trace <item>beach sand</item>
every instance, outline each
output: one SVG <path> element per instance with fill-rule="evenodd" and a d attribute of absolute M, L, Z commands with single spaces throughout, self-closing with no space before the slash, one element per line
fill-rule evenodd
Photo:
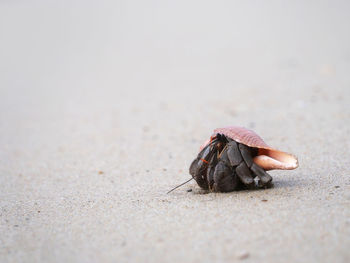
<path fill-rule="evenodd" d="M 0 3 L 0 236 L 0 262 L 282 262 L 350 262 L 350 70 L 349 4 L 339 1 L 307 3 L 273 3 L 180 1 L 171 3 L 151 1 L 125 1 L 88 4 L 84 1 L 72 1 L 58 4 L 41 2 L 5 1 Z M 188 169 L 200 146 L 212 133 L 213 129 L 229 125 L 239 125 L 255 130 L 270 146 L 298 155 L 300 167 L 292 171 L 271 171 L 275 187 L 270 189 L 220 193 L 203 193 L 193 181 L 169 194 L 168 190 L 190 178 Z"/>

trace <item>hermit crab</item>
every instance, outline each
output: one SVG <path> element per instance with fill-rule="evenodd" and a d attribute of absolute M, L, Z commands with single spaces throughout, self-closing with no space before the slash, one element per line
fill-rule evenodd
<path fill-rule="evenodd" d="M 288 153 L 273 148 L 267 145 L 260 136 L 253 131 L 242 127 L 232 126 L 228 127 L 215 129 L 213 135 L 201 146 L 199 154 L 190 165 L 189 172 L 192 176 L 190 180 L 194 179 L 201 188 L 215 192 L 228 192 L 241 189 L 255 187 L 256 184 L 254 179 L 257 178 L 257 183 L 259 187 L 267 188 L 272 185 L 272 178 L 266 171 L 275 169 L 288 170 L 294 169 L 298 167 L 298 161 L 296 157 Z"/>

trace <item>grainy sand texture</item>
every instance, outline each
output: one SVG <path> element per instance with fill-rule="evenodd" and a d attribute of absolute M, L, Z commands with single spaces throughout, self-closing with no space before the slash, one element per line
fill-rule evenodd
<path fill-rule="evenodd" d="M 284 262 L 350 262 L 350 5 L 347 1 L 38 1 L 0 1 L 0 262 Z M 202 142 L 209 138 L 214 128 L 238 124 L 254 130 L 270 145 L 299 157 L 300 168 L 290 171 L 271 171 L 275 188 L 227 193 L 202 193 L 194 181 L 167 195 L 167 191 L 190 177 L 188 169 Z"/>

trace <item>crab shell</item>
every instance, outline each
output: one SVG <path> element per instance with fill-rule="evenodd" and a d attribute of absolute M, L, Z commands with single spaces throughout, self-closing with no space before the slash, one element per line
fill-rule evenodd
<path fill-rule="evenodd" d="M 230 126 L 228 127 L 215 129 L 213 136 L 215 136 L 219 133 L 224 135 L 242 144 L 258 149 L 258 155 L 254 157 L 253 161 L 265 170 L 271 170 L 275 169 L 286 170 L 290 170 L 294 169 L 298 167 L 298 161 L 296 157 L 291 154 L 275 149 L 269 146 L 264 142 L 262 138 L 253 131 L 242 127 L 234 126 Z M 205 147 L 209 143 L 209 139 L 204 145 L 202 145 L 201 149 Z"/>

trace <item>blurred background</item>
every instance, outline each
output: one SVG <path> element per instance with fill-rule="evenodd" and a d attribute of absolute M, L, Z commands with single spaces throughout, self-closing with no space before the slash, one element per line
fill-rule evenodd
<path fill-rule="evenodd" d="M 323 114 L 318 114 L 317 107 L 324 107 L 324 103 L 349 98 L 349 79 L 348 72 L 350 60 L 349 5 L 347 1 L 297 1 L 292 3 L 251 1 L 176 1 L 91 1 L 3 1 L 1 3 L 0 65 L 1 69 L 0 97 L 1 137 L 3 149 L 13 141 L 24 146 L 37 140 L 32 136 L 39 136 L 41 141 L 49 145 L 52 139 L 64 140 L 68 136 L 91 136 L 98 140 L 103 140 L 103 133 L 112 133 L 117 130 L 121 144 L 127 140 L 127 145 L 139 140 L 144 130 L 161 128 L 165 126 L 181 131 L 185 125 L 191 126 L 186 134 L 195 132 L 205 136 L 215 127 L 233 124 L 253 127 L 255 122 L 281 127 L 281 123 L 295 123 L 295 114 L 302 118 L 304 112 L 313 110 L 312 118 L 324 118 Z M 162 145 L 171 138 L 159 131 L 158 137 L 163 140 Z M 319 97 L 326 99 L 320 105 Z M 274 114 L 268 114 L 269 110 L 274 110 Z M 294 118 L 289 118 L 292 110 Z"/>
<path fill-rule="evenodd" d="M 101 1 L 97 3 L 93 1 L 2 1 L 1 2 L 1 113 L 10 111 L 14 114 L 28 114 L 43 110 L 56 115 L 88 110 L 93 107 L 93 111 L 112 106 L 122 114 L 130 114 L 128 106 L 161 102 L 165 105 L 175 103 L 191 108 L 191 104 L 203 103 L 203 108 L 218 108 L 222 100 L 238 104 L 243 99 L 256 100 L 259 105 L 259 96 L 273 96 L 273 91 L 302 98 L 301 90 L 314 88 L 324 79 L 336 74 L 340 81 L 345 79 L 350 59 L 349 48 L 349 5 L 347 1 L 298 1 L 293 3 L 250 1 L 176 1 Z M 204 96 L 210 96 L 216 103 L 207 107 Z M 154 119 L 159 113 L 159 107 L 148 111 Z"/>
<path fill-rule="evenodd" d="M 145 256 L 152 260 L 197 262 L 203 253 L 209 253 L 207 260 L 218 262 L 247 256 L 251 260 L 297 258 L 319 261 L 334 259 L 345 262 L 349 257 L 346 247 L 349 243 L 349 223 L 344 215 L 349 215 L 349 182 L 347 173 L 349 148 L 350 90 L 350 1 L 117 1 L 40 1 L 0 0 L 0 151 L 1 255 L 4 262 L 23 261 L 88 261 L 139 260 Z M 298 155 L 301 166 L 298 172 L 284 172 L 276 180 L 276 203 L 270 209 L 284 208 L 286 195 L 281 200 L 277 195 L 290 191 L 291 205 L 283 216 L 276 215 L 266 221 L 276 225 L 285 236 L 280 239 L 271 229 L 251 228 L 247 225 L 236 226 L 237 231 L 246 235 L 230 239 L 232 233 L 222 230 L 221 234 L 227 237 L 214 248 L 209 246 L 211 238 L 215 238 L 218 230 L 199 223 L 199 218 L 205 217 L 216 225 L 218 219 L 208 215 L 199 202 L 207 197 L 187 194 L 182 190 L 169 197 L 162 196 L 166 191 L 189 177 L 187 170 L 200 145 L 211 133 L 214 128 L 229 125 L 239 125 L 254 129 L 270 144 Z M 219 196 L 210 211 L 223 207 L 245 211 L 253 221 L 264 215 L 252 212 L 251 195 L 260 199 L 261 191 L 239 195 Z M 311 201 L 328 200 L 327 187 L 346 184 L 342 197 L 317 205 Z M 322 239 L 312 240 L 321 230 L 311 223 L 334 211 L 334 218 L 320 223 L 326 233 L 336 233 Z M 186 219 L 188 205 L 195 203 L 200 211 Z M 287 224 L 297 206 L 300 212 L 293 227 Z M 315 244 L 310 248 L 301 248 L 295 244 L 295 240 Z M 262 252 L 263 243 L 273 239 L 275 245 Z M 227 210 L 226 219 L 219 223 L 226 225 L 228 217 L 240 212 Z M 314 217 L 304 216 L 314 206 Z M 177 237 L 167 239 L 161 235 L 168 233 L 170 237 L 175 232 Z M 243 201 L 234 207 L 232 197 Z M 243 255 L 229 246 L 243 249 Z M 328 210 L 341 204 L 341 210 Z M 181 250 L 182 245 L 193 250 Z M 208 233 L 199 231 L 206 226 Z M 186 239 L 190 233 L 192 241 Z"/>

